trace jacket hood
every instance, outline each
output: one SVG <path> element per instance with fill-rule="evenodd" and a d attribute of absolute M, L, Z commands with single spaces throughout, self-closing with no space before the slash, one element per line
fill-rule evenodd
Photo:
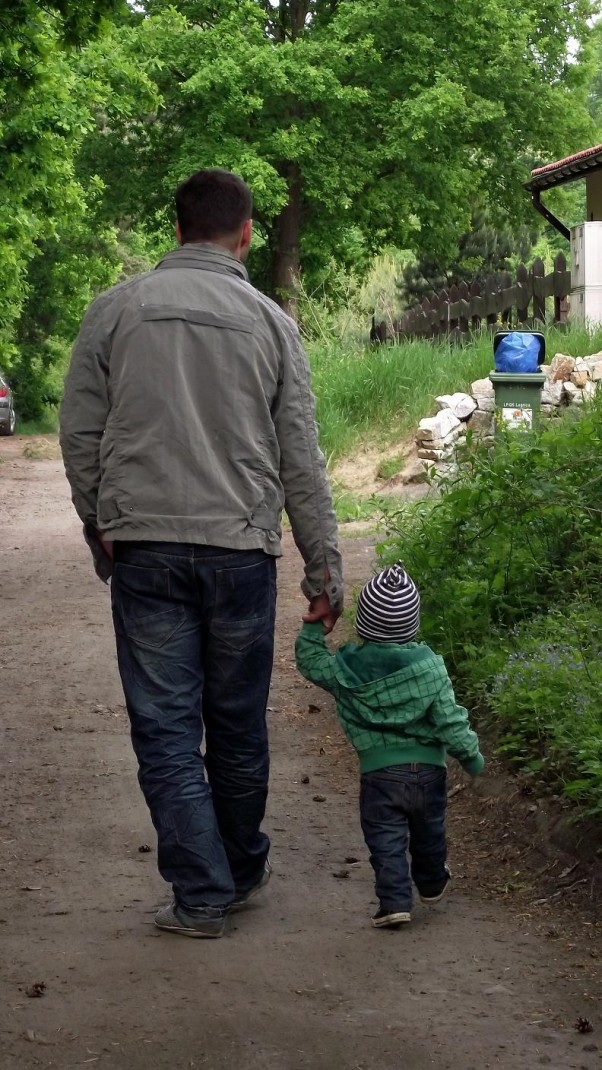
<path fill-rule="evenodd" d="M 353 703 L 374 711 L 394 709 L 398 718 L 400 714 L 400 694 L 405 694 L 409 721 L 416 718 L 416 702 L 430 690 L 427 683 L 438 678 L 441 671 L 442 658 L 435 654 L 425 643 L 410 643 L 400 646 L 396 644 L 366 643 L 361 646 L 351 643 L 339 648 L 336 667 L 336 680 L 342 692 L 353 698 Z"/>

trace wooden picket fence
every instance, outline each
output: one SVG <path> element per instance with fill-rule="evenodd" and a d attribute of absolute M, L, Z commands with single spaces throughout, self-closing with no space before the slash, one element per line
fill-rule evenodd
<path fill-rule="evenodd" d="M 564 324 L 568 321 L 571 278 L 564 254 L 560 252 L 555 258 L 553 271 L 546 275 L 543 261 L 537 258 L 529 270 L 522 264 L 517 268 L 515 282 L 510 273 L 488 278 L 484 283 L 474 282 L 470 285 L 463 283 L 427 297 L 397 319 L 376 324 L 373 318 L 370 340 L 378 343 L 414 338 L 436 338 L 445 337 L 452 341 L 466 341 L 472 333 L 485 329 L 494 330 L 499 327 L 540 327 L 546 323 Z M 546 300 L 548 300 L 549 312 L 547 317 Z"/>

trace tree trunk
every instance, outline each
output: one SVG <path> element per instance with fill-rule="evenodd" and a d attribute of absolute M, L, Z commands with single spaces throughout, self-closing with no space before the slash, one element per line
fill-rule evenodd
<path fill-rule="evenodd" d="M 288 182 L 289 200 L 274 223 L 271 274 L 271 287 L 272 295 L 285 312 L 297 319 L 298 290 L 300 263 L 300 253 L 299 249 L 301 216 L 301 178 L 299 166 L 294 163 L 286 164 L 285 175 Z"/>

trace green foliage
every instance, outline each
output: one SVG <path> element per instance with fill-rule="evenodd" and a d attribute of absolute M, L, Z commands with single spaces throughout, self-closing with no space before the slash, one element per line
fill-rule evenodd
<path fill-rule="evenodd" d="M 363 497 L 352 494 L 334 485 L 332 489 L 337 520 L 342 524 L 359 521 L 376 521 L 390 502 L 388 498 L 375 496 Z"/>
<path fill-rule="evenodd" d="M 87 167 L 99 173 L 106 184 L 105 215 L 112 223 L 125 216 L 138 224 L 150 221 L 167 234 L 173 225 L 171 201 L 174 184 L 201 166 L 222 165 L 242 173 L 255 191 L 257 220 L 267 241 L 251 265 L 256 281 L 274 287 L 274 265 L 286 255 L 293 268 L 300 262 L 310 290 L 320 283 L 331 260 L 361 266 L 367 255 L 390 242 L 438 260 L 448 260 L 477 200 L 503 207 L 513 217 L 534 218 L 521 186 L 535 157 L 547 159 L 594 135 L 585 106 L 585 67 L 568 61 L 568 40 L 575 51 L 588 36 L 588 0 L 567 4 L 562 0 L 490 0 L 477 4 L 447 5 L 415 0 L 400 13 L 396 0 L 346 2 L 331 0 L 222 2 L 148 0 L 142 6 L 148 17 L 119 30 L 119 47 L 152 76 L 162 103 L 150 113 L 141 107 L 137 116 L 104 118 L 86 148 Z"/>
<path fill-rule="evenodd" d="M 515 629 L 507 641 L 508 654 L 502 670 L 496 674 L 487 690 L 487 704 L 502 726 L 501 751 L 525 767 L 540 784 L 556 786 L 588 812 L 602 816 L 602 707 L 600 703 L 602 688 L 602 612 L 598 603 L 580 599 L 572 603 L 554 606 L 550 611 Z"/>
<path fill-rule="evenodd" d="M 377 477 L 386 480 L 390 479 L 401 471 L 405 462 L 405 458 L 404 454 L 398 454 L 394 456 L 383 460 L 379 464 L 377 471 Z"/>
<path fill-rule="evenodd" d="M 596 125 L 598 131 L 602 131 L 602 26 L 598 20 L 593 27 L 588 49 L 591 73 L 591 78 L 589 82 L 587 102 L 588 109 Z"/>
<path fill-rule="evenodd" d="M 368 341 L 370 320 L 373 315 L 376 322 L 384 321 L 391 326 L 399 311 L 399 299 L 397 293 L 397 280 L 400 273 L 414 258 L 410 251 L 388 248 L 371 259 L 362 273 L 349 269 L 331 259 L 319 283 L 310 294 L 301 279 L 299 285 L 298 322 L 303 335 L 310 344 L 323 345 L 335 345 L 345 348 L 361 348 Z"/>
<path fill-rule="evenodd" d="M 58 411 L 55 407 L 46 407 L 40 417 L 35 420 L 18 421 L 17 429 L 18 435 L 53 435 L 57 433 L 59 428 Z"/>
<path fill-rule="evenodd" d="M 458 475 L 441 483 L 441 496 L 386 512 L 388 535 L 379 550 L 383 564 L 402 558 L 422 592 L 422 636 L 445 657 L 465 696 L 486 705 L 505 733 L 504 747 L 516 760 L 563 784 L 565 792 L 602 812 L 602 722 L 600 716 L 600 668 L 602 569 L 602 402 L 600 398 L 579 415 L 571 413 L 532 433 L 508 433 L 492 453 L 468 441 Z M 574 350 L 568 334 L 563 350 Z M 594 342 L 581 353 L 597 348 Z"/>
<path fill-rule="evenodd" d="M 537 235 L 536 223 L 534 219 L 530 228 L 524 224 L 512 227 L 506 222 L 493 222 L 490 211 L 481 209 L 472 213 L 470 229 L 460 236 L 453 258 L 447 264 L 441 260 L 426 259 L 406 266 L 399 287 L 402 304 L 407 307 L 419 302 L 426 296 L 455 284 L 476 281 L 483 283 L 490 277 L 497 279 L 503 273 L 511 271 L 518 262 L 529 260 Z"/>
<path fill-rule="evenodd" d="M 96 113 L 103 108 L 114 114 L 128 114 L 127 93 L 135 83 L 136 108 L 142 103 L 147 84 L 142 71 L 121 62 L 115 52 L 92 70 L 88 62 L 97 45 L 77 53 L 64 42 L 82 43 L 103 16 L 113 11 L 126 17 L 127 5 L 107 0 L 99 4 L 56 2 L 45 7 L 28 0 L 0 13 L 0 145 L 4 162 L 0 178 L 0 341 L 3 363 L 17 381 L 16 402 L 20 418 L 38 419 L 45 403 L 59 400 L 61 383 L 51 371 L 75 335 L 80 317 L 94 294 L 114 281 L 119 271 L 119 253 L 113 229 L 95 222 L 95 208 L 102 184 L 91 175 L 84 186 L 76 174 L 75 158 L 86 135 L 96 126 Z M 102 77 L 111 66 L 111 85 Z M 121 94 L 114 89 L 119 78 Z"/>
<path fill-rule="evenodd" d="M 497 634 L 538 613 L 556 600 L 595 588 L 602 580 L 602 423 L 596 408 L 581 417 L 555 421 L 541 433 L 510 435 L 491 454 L 482 447 L 467 446 L 459 477 L 449 481 L 437 503 L 418 503 L 410 514 L 403 512 L 398 530 L 395 515 L 388 518 L 393 533 L 385 557 L 401 555 L 419 583 L 425 582 L 424 621 L 429 637 L 459 673 L 469 673 L 484 636 Z"/>
<path fill-rule="evenodd" d="M 51 15 L 55 31 L 61 40 L 72 45 L 81 45 L 93 34 L 98 31 L 101 21 L 105 18 L 129 18 L 129 11 L 126 0 L 46 0 L 43 4 L 35 0 L 19 0 L 18 3 L 3 3 L 0 15 L 0 36 L 12 39 L 14 46 L 12 57 L 16 68 L 19 62 L 25 79 L 31 72 L 27 57 L 28 53 L 35 53 L 39 46 L 36 36 L 42 13 Z"/>

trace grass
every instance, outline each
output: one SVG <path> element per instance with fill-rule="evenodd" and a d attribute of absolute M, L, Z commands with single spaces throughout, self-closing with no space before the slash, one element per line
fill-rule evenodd
<path fill-rule="evenodd" d="M 394 441 L 414 432 L 420 419 L 434 411 L 434 398 L 439 394 L 469 387 L 472 381 L 487 374 L 492 365 L 490 341 L 484 339 L 463 348 L 419 342 L 354 351 L 333 346 L 311 348 L 310 353 L 313 388 L 317 398 L 317 413 L 322 448 L 329 459 L 337 459 L 352 452 L 359 444 L 377 436 L 385 441 Z"/>
<path fill-rule="evenodd" d="M 58 409 L 54 406 L 52 407 L 47 407 L 40 418 L 36 420 L 20 420 L 17 413 L 17 423 L 16 432 L 20 435 L 41 435 L 56 434 L 58 431 Z"/>
<path fill-rule="evenodd" d="M 348 492 L 343 487 L 333 486 L 333 493 L 334 502 L 337 519 L 340 523 L 355 521 L 372 521 L 380 518 L 387 504 L 392 505 L 394 500 L 389 497 L 379 496 L 362 497 Z"/>
<path fill-rule="evenodd" d="M 330 462 L 352 453 L 361 443 L 378 440 L 386 444 L 414 434 L 420 419 L 434 413 L 436 395 L 469 389 L 471 381 L 487 376 L 493 365 L 492 341 L 488 334 L 483 334 L 463 347 L 425 341 L 413 341 L 394 346 L 383 346 L 374 348 L 345 346 L 333 342 L 308 346 L 322 448 Z M 552 328 L 546 331 L 547 355 L 549 361 L 557 351 L 573 355 L 587 355 L 602 349 L 602 330 L 590 336 L 586 331 L 562 331 Z"/>
<path fill-rule="evenodd" d="M 402 453 L 382 460 L 378 466 L 377 471 L 377 477 L 383 480 L 388 480 L 399 473 L 404 466 L 407 457 Z"/>

